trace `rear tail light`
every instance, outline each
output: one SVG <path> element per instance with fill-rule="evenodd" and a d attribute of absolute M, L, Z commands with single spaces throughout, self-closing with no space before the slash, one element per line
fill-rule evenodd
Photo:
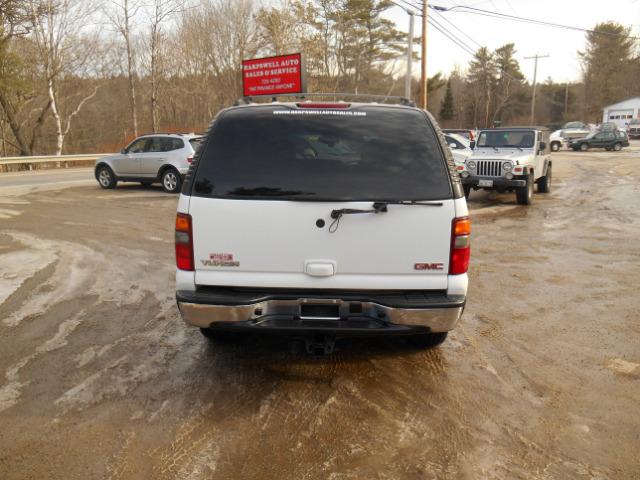
<path fill-rule="evenodd" d="M 178 213 L 176 218 L 175 227 L 175 241 L 176 263 L 178 270 L 194 271 L 194 261 L 192 237 L 192 220 L 190 215 Z"/>
<path fill-rule="evenodd" d="M 468 217 L 461 217 L 453 220 L 452 225 L 452 229 L 451 252 L 449 274 L 453 275 L 466 273 L 468 271 L 470 258 L 470 222 Z"/>
<path fill-rule="evenodd" d="M 190 155 L 187 160 L 188 160 L 188 163 L 191 163 L 193 159 L 192 155 L 191 157 Z"/>

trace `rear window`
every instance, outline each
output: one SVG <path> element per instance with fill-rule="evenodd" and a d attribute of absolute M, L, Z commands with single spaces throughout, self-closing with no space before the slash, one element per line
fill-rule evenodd
<path fill-rule="evenodd" d="M 440 144 L 424 113 L 417 110 L 369 106 L 351 110 L 293 109 L 283 106 L 241 108 L 227 111 L 218 118 L 199 160 L 193 184 L 192 195 L 225 198 L 289 199 L 319 201 L 358 200 L 430 200 L 451 198 L 453 194 L 447 166 Z"/>

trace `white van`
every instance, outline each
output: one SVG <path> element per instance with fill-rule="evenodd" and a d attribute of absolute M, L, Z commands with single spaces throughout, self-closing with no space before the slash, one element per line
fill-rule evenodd
<path fill-rule="evenodd" d="M 406 102 L 399 104 L 336 102 L 247 103 L 222 110 L 211 124 L 195 156 L 180 197 L 176 221 L 177 301 L 183 318 L 210 339 L 226 332 L 252 331 L 304 338 L 307 351 L 318 354 L 332 353 L 336 337 L 379 335 L 410 335 L 413 343 L 426 347 L 442 343 L 461 317 L 466 301 L 470 247 L 470 226 L 464 193 L 451 156 L 436 123 L 428 113 Z"/>

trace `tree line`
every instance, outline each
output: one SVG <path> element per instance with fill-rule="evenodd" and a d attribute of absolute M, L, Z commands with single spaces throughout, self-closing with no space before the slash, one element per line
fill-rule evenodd
<path fill-rule="evenodd" d="M 265 2 L 258 0 L 205 0 L 190 2 L 182 0 L 0 0 L 0 156 L 115 152 L 141 133 L 203 131 L 217 112 L 242 96 L 241 60 L 301 52 L 307 57 L 308 91 L 403 95 L 407 35 L 382 16 L 393 4 L 386 0 L 280 0 Z M 441 72 L 428 79 L 428 105 L 444 127 L 479 127 L 529 123 L 531 90 L 515 58 L 515 44 L 509 43 L 493 51 L 480 47 L 464 71 L 460 68 L 445 76 Z M 582 81 L 567 85 L 547 80 L 538 85 L 536 100 L 536 122 L 540 124 L 560 123 L 569 120 L 599 121 L 601 107 L 640 94 L 638 42 L 630 36 L 630 29 L 609 21 L 596 26 L 586 37 L 584 51 L 579 52 L 582 70 Z M 412 81 L 411 98 L 419 98 L 419 81 Z"/>

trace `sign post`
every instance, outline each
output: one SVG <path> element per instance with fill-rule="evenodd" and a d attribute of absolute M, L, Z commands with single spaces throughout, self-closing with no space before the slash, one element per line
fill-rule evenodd
<path fill-rule="evenodd" d="M 245 97 L 264 95 L 276 95 L 306 93 L 306 60 L 303 53 L 249 60 L 242 61 L 243 85 L 243 92 Z"/>

